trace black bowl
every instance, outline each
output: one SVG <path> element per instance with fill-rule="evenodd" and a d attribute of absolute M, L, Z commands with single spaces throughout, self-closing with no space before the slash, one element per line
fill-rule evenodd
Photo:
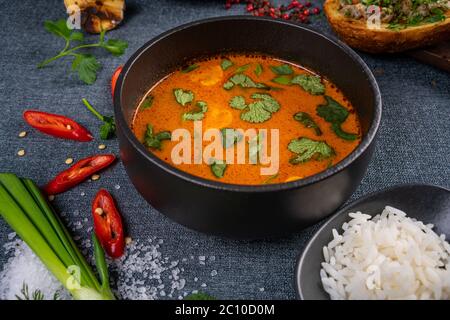
<path fill-rule="evenodd" d="M 360 57 L 344 44 L 311 30 L 293 23 L 269 19 L 246 16 L 237 16 L 208 19 L 190 23 L 171 30 L 146 43 L 126 63 L 117 83 L 114 99 L 115 115 L 122 159 L 128 174 L 136 188 L 151 205 L 170 218 L 190 228 L 206 233 L 230 237 L 250 239 L 283 235 L 306 227 L 331 214 L 350 197 L 359 184 L 366 170 L 374 149 L 375 139 L 381 116 L 381 101 L 379 89 L 373 75 Z M 179 170 L 159 159 L 146 149 L 132 133 L 130 126 L 137 102 L 151 86 L 181 65 L 200 56 L 234 52 L 262 53 L 297 63 L 311 69 L 328 78 L 340 88 L 353 104 L 360 118 L 363 136 L 361 144 L 347 157 L 336 165 L 316 175 L 300 180 L 287 183 L 255 186 L 227 184 L 200 178 Z"/>

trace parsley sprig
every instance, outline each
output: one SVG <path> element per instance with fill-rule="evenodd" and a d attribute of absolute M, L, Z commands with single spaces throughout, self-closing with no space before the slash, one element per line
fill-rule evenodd
<path fill-rule="evenodd" d="M 72 57 L 72 71 L 76 71 L 80 80 L 87 84 L 92 84 L 96 81 L 97 73 L 101 66 L 94 55 L 86 53 L 81 53 L 79 50 L 91 48 L 103 48 L 115 56 L 119 56 L 123 54 L 128 46 L 126 41 L 115 39 L 111 39 L 105 40 L 105 35 L 106 31 L 101 31 L 98 42 L 94 43 L 85 43 L 84 33 L 69 29 L 64 18 L 56 21 L 45 21 L 44 26 L 47 31 L 52 34 L 65 40 L 65 46 L 58 54 L 38 64 L 38 68 L 42 68 L 54 61 L 64 57 Z M 81 44 L 75 46 L 71 46 L 73 42 L 77 42 Z"/>
<path fill-rule="evenodd" d="M 114 119 L 114 117 L 110 116 L 105 116 L 99 113 L 87 100 L 88 99 L 83 98 L 82 100 L 85 105 L 89 111 L 94 114 L 97 118 L 101 120 L 103 123 L 100 128 L 100 135 L 101 139 L 106 140 L 114 136 L 115 134 L 116 127 Z"/>

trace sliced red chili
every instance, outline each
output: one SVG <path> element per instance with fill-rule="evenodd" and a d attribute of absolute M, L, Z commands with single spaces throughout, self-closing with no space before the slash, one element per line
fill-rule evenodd
<path fill-rule="evenodd" d="M 121 72 L 123 68 L 123 66 L 119 66 L 114 72 L 112 77 L 111 80 L 111 90 L 112 96 L 114 99 L 114 95 L 116 84 L 116 83 Z"/>
<path fill-rule="evenodd" d="M 80 141 L 90 141 L 94 138 L 89 131 L 85 128 L 73 120 L 64 116 L 33 110 L 28 110 L 24 112 L 23 117 L 28 124 L 34 128 L 44 133 L 55 137 Z"/>
<path fill-rule="evenodd" d="M 88 178 L 93 174 L 107 167 L 115 160 L 115 156 L 111 154 L 107 154 L 103 155 L 98 155 L 85 158 L 79 161 L 69 168 L 65 170 L 60 173 L 52 180 L 45 186 L 44 191 L 49 195 L 54 195 L 65 191 L 77 185 Z"/>
<path fill-rule="evenodd" d="M 125 243 L 122 220 L 119 212 L 112 197 L 108 191 L 101 189 L 97 194 L 92 204 L 92 211 L 94 223 L 94 230 L 97 237 L 108 255 L 113 258 L 119 258 L 124 254 Z"/>

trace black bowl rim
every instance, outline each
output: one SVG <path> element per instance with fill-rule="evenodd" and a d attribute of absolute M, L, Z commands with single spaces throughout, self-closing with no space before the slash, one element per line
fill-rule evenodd
<path fill-rule="evenodd" d="M 114 92 L 114 109 L 117 124 L 123 129 L 123 133 L 125 137 L 133 146 L 138 151 L 148 160 L 163 170 L 186 181 L 202 186 L 225 191 L 244 192 L 273 192 L 298 188 L 307 186 L 318 182 L 338 173 L 343 170 L 358 158 L 368 148 L 375 138 L 381 121 L 382 107 L 380 90 L 374 76 L 364 61 L 352 49 L 342 42 L 336 39 L 333 39 L 309 28 L 304 27 L 289 21 L 278 20 L 267 17 L 260 17 L 240 15 L 226 16 L 216 17 L 198 20 L 184 24 L 169 30 L 155 37 L 147 42 L 142 46 L 127 60 L 119 77 L 117 83 L 116 88 L 120 88 Z M 147 150 L 140 141 L 136 138 L 128 125 L 122 112 L 121 101 L 124 77 L 143 52 L 153 45 L 176 32 L 198 25 L 224 21 L 260 21 L 293 27 L 312 33 L 319 37 L 331 42 L 337 46 L 353 59 L 354 62 L 359 65 L 367 76 L 375 96 L 375 106 L 373 120 L 367 133 L 355 150 L 345 158 L 335 165 L 326 170 L 319 173 L 303 179 L 275 184 L 259 185 L 245 185 L 224 183 L 195 176 L 170 165 L 157 157 Z"/>
<path fill-rule="evenodd" d="M 300 300 L 305 300 L 300 283 L 300 272 L 305 260 L 307 252 L 311 249 L 310 248 L 317 238 L 324 230 L 328 226 L 340 215 L 348 213 L 349 208 L 360 204 L 364 202 L 368 199 L 376 196 L 383 193 L 390 192 L 394 192 L 399 189 L 403 188 L 418 187 L 430 187 L 444 190 L 445 191 L 450 192 L 450 189 L 442 186 L 424 183 L 406 183 L 402 184 L 398 184 L 373 192 L 367 194 L 349 203 L 343 207 L 337 210 L 337 212 L 331 216 L 325 219 L 325 221 L 322 226 L 318 229 L 308 241 L 306 245 L 298 256 L 295 268 L 294 277 L 295 284 L 294 285 L 297 295 Z"/>

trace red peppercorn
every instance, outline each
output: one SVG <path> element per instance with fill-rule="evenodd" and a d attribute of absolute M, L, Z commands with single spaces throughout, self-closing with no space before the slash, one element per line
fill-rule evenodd
<path fill-rule="evenodd" d="M 310 7 L 311 5 L 311 1 L 310 3 L 309 1 L 305 3 L 306 8 L 307 7 Z"/>
<path fill-rule="evenodd" d="M 309 16 L 310 12 L 308 9 L 306 9 L 303 11 L 303 15 L 305 16 Z"/>
<path fill-rule="evenodd" d="M 254 10 L 253 4 L 249 3 L 248 5 L 247 3 L 247 8 L 245 9 L 249 12 Z"/>
<path fill-rule="evenodd" d="M 284 14 L 280 17 L 282 17 L 282 19 L 287 20 L 289 20 L 289 14 Z"/>
<path fill-rule="evenodd" d="M 312 10 L 313 14 L 319 14 L 320 13 L 320 9 L 316 7 L 317 8 L 313 8 Z"/>

